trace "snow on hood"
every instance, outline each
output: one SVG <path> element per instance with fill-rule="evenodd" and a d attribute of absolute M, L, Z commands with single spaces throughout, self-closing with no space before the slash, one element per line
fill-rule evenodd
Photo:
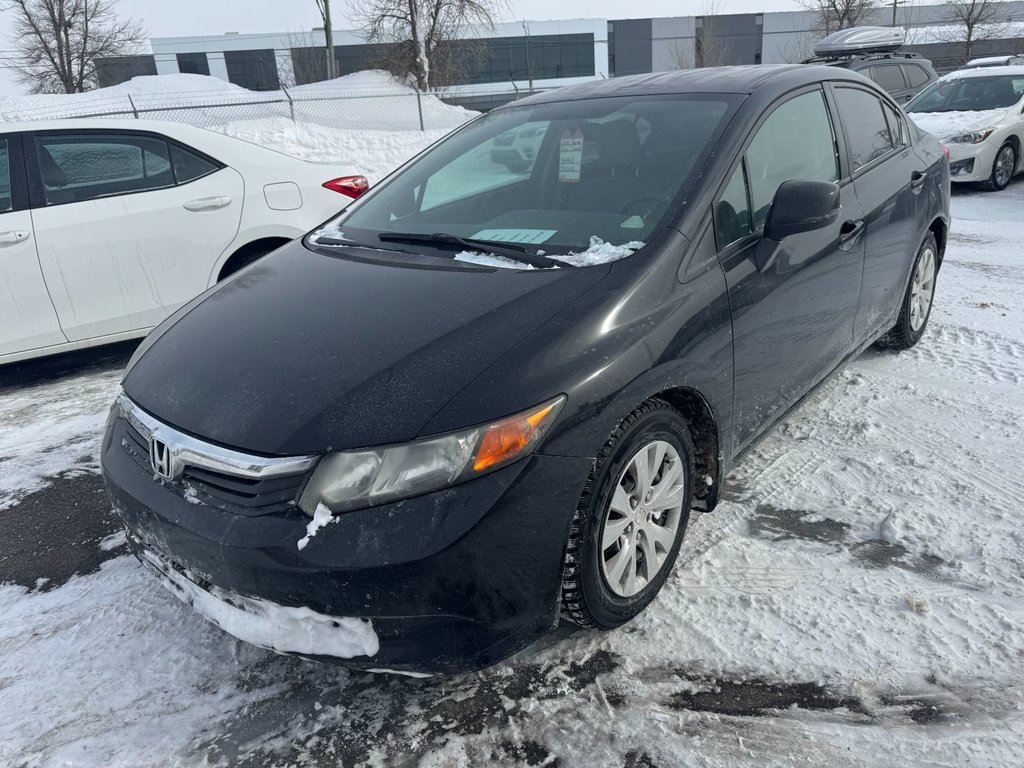
<path fill-rule="evenodd" d="M 941 139 L 947 139 L 958 134 L 991 128 L 1006 118 L 1009 111 L 1007 108 L 980 111 L 934 112 L 914 112 L 907 114 L 921 129 Z"/>
<path fill-rule="evenodd" d="M 577 267 L 598 265 L 620 260 L 629 256 L 644 246 L 643 242 L 633 241 L 620 245 L 612 245 L 593 235 L 590 239 L 590 245 L 586 251 L 551 255 L 553 259 Z M 487 266 L 524 270 L 531 270 L 535 267 L 499 256 L 469 251 L 457 253 L 455 260 Z M 538 255 L 545 255 L 543 251 L 538 251 Z"/>

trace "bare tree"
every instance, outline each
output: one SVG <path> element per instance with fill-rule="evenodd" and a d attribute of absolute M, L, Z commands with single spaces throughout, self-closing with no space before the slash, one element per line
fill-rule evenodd
<path fill-rule="evenodd" d="M 939 27 L 937 35 L 944 42 L 959 45 L 963 64 L 970 61 L 975 43 L 998 37 L 1005 26 L 1000 17 L 1002 10 L 999 3 L 993 0 L 945 0 L 947 26 Z"/>
<path fill-rule="evenodd" d="M 290 31 L 283 37 L 289 54 L 278 58 L 278 76 L 280 84 L 285 88 L 317 82 L 327 79 L 328 67 L 326 63 L 327 56 L 324 48 L 310 44 L 316 40 L 310 33 Z"/>
<path fill-rule="evenodd" d="M 777 60 L 766 60 L 765 63 L 801 63 L 813 57 L 814 46 L 819 37 L 818 33 L 803 31 L 798 31 L 785 36 L 785 40 L 775 52 Z"/>
<path fill-rule="evenodd" d="M 827 35 L 840 30 L 858 26 L 862 24 L 870 18 L 874 10 L 879 5 L 878 0 L 798 0 L 799 4 L 816 15 L 817 31 Z"/>
<path fill-rule="evenodd" d="M 391 43 L 387 66 L 395 75 L 412 77 L 418 90 L 425 91 L 442 82 L 462 65 L 461 58 L 471 53 L 477 47 L 466 41 L 460 46 L 455 44 L 464 30 L 472 24 L 493 28 L 493 20 L 498 8 L 498 0 L 356 0 L 352 8 L 351 15 L 363 30 L 364 35 L 368 42 Z"/>
<path fill-rule="evenodd" d="M 695 18 L 694 36 L 691 47 L 688 41 L 677 41 L 673 53 L 676 65 L 680 68 L 695 68 L 721 66 L 728 64 L 728 43 L 720 33 L 719 17 L 723 15 L 724 3 L 719 0 L 705 0 L 700 9 L 700 15 Z"/>
<path fill-rule="evenodd" d="M 327 79 L 333 79 L 338 76 L 337 63 L 334 55 L 333 32 L 332 25 L 330 0 L 315 0 L 318 9 L 322 18 L 325 40 L 326 55 L 327 61 L 325 74 Z"/>
<path fill-rule="evenodd" d="M 10 11 L 14 16 L 11 33 L 13 54 L 4 62 L 15 71 L 17 79 L 35 93 L 73 93 L 88 90 L 96 86 L 96 59 L 105 57 L 129 54 L 136 51 L 145 39 L 145 34 L 139 23 L 132 19 L 118 19 L 116 12 L 116 0 L 2 0 L 0 10 Z"/>

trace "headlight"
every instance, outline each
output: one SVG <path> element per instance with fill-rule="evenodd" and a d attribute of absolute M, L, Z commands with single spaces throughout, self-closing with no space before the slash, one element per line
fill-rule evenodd
<path fill-rule="evenodd" d="M 483 475 L 526 455 L 541 439 L 553 423 L 565 400 L 564 394 L 538 406 L 495 422 L 440 436 L 382 448 L 328 454 L 319 462 L 299 501 L 299 507 L 311 516 L 321 503 L 334 513 L 373 506 L 433 491 Z"/>
<path fill-rule="evenodd" d="M 974 144 L 980 143 L 989 137 L 993 133 L 994 129 L 989 129 L 982 131 L 971 132 L 955 135 L 948 140 L 953 143 Z"/>

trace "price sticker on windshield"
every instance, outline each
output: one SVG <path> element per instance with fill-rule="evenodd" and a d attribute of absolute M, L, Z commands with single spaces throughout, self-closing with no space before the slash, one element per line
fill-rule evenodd
<path fill-rule="evenodd" d="M 567 128 L 560 136 L 559 153 L 559 182 L 576 183 L 580 181 L 582 164 L 583 146 L 583 135 L 580 129 L 571 130 Z"/>

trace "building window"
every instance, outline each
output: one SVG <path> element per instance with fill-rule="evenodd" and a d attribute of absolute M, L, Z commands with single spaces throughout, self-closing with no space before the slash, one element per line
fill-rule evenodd
<path fill-rule="evenodd" d="M 202 52 L 196 53 L 179 53 L 176 55 L 179 72 L 189 74 L 210 75 L 209 65 L 206 53 Z"/>
<path fill-rule="evenodd" d="M 229 81 L 251 90 L 276 90 L 280 87 L 274 50 L 270 49 L 257 50 L 225 51 L 224 55 Z"/>

